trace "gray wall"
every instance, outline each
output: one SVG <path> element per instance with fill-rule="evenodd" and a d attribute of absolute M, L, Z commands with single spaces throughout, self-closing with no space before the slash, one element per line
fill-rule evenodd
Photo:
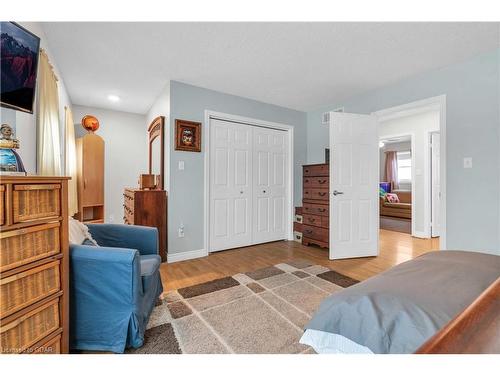
<path fill-rule="evenodd" d="M 294 190 L 294 200 L 296 205 L 301 202 L 302 190 L 301 182 L 302 176 L 301 167 L 306 161 L 306 113 L 247 99 L 193 86 L 174 81 L 170 82 L 170 139 L 173 144 L 175 127 L 175 119 L 180 119 L 203 122 L 205 110 L 209 110 L 291 125 L 295 127 L 294 132 L 294 173 L 295 177 Z M 204 236 L 203 217 L 204 203 L 203 199 L 204 169 L 203 153 L 175 151 L 172 143 L 170 153 L 170 180 L 168 222 L 168 253 L 176 253 L 203 249 L 204 245 L 203 240 Z M 185 238 L 179 238 L 176 231 L 182 222 L 185 228 Z M 185 162 L 185 170 L 179 172 L 177 163 L 181 160 Z M 206 138 L 202 136 L 202 149 Z"/>
<path fill-rule="evenodd" d="M 321 114 L 325 111 L 344 106 L 346 112 L 367 113 L 439 95 L 446 94 L 447 141 L 447 201 L 447 249 L 469 249 L 500 254 L 499 223 L 500 201 L 499 203 L 500 175 L 499 165 L 500 81 L 499 76 L 500 50 L 495 50 L 490 53 L 453 65 L 408 79 L 397 84 L 346 100 L 307 114 L 307 163 L 322 161 L 324 147 L 328 146 L 328 128 L 321 124 Z M 464 156 L 473 157 L 473 169 L 463 169 L 463 160 Z"/>

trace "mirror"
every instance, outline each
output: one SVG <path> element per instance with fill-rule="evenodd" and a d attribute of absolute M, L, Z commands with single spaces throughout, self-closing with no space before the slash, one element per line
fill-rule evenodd
<path fill-rule="evenodd" d="M 163 190 L 164 186 L 164 124 L 165 120 L 164 116 L 158 116 L 153 120 L 149 126 L 148 130 L 149 136 L 149 174 L 160 175 L 159 180 L 156 189 Z"/>

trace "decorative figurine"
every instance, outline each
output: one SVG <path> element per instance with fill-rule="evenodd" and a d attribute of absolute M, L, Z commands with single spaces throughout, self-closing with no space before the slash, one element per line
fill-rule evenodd
<path fill-rule="evenodd" d="M 16 139 L 14 137 L 13 131 L 11 126 L 7 124 L 2 124 L 0 128 L 0 174 L 26 174 L 26 171 L 22 162 L 21 158 L 14 149 L 19 148 L 19 141 Z"/>
<path fill-rule="evenodd" d="M 82 119 L 81 123 L 84 128 L 90 133 L 93 133 L 98 130 L 99 126 L 99 122 L 97 118 L 95 116 L 89 115 L 85 115 Z"/>

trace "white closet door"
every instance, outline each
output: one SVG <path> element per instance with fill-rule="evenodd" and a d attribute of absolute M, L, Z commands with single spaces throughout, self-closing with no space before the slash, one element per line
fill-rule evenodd
<path fill-rule="evenodd" d="M 215 251 L 250 245 L 252 241 L 252 127 L 225 121 L 210 119 L 210 251 Z"/>
<path fill-rule="evenodd" d="M 286 239 L 286 219 L 288 168 L 288 155 L 287 132 L 260 127 L 253 127 L 253 240 L 254 244 Z"/>

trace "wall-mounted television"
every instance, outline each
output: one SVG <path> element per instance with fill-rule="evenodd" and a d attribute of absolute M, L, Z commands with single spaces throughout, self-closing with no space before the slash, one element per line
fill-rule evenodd
<path fill-rule="evenodd" d="M 0 21 L 0 28 L 1 39 L 0 50 L 0 68 L 1 72 L 0 93 L 0 102 L 1 106 L 26 112 L 33 113 L 39 52 L 40 38 L 14 22 L 6 22 Z"/>

